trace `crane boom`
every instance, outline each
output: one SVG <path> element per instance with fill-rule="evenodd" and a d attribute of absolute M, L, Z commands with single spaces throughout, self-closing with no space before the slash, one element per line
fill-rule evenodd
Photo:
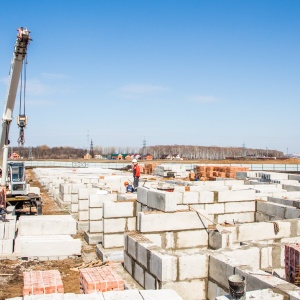
<path fill-rule="evenodd" d="M 13 113 L 16 97 L 20 76 L 22 69 L 23 62 L 26 56 L 27 52 L 27 48 L 30 41 L 30 31 L 25 28 L 21 27 L 18 29 L 18 33 L 14 49 L 13 57 L 11 63 L 10 74 L 7 93 L 6 99 L 4 105 L 4 110 L 2 120 L 2 130 L 0 142 L 0 162 L 2 159 L 2 173 L 1 186 L 6 186 L 6 184 L 8 169 L 7 163 L 8 161 L 8 157 L 9 135 L 10 127 L 13 117 Z"/>

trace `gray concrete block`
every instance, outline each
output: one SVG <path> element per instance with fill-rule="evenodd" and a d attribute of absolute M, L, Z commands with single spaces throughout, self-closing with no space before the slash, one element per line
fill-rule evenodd
<path fill-rule="evenodd" d="M 243 190 L 235 191 L 229 190 L 219 191 L 218 194 L 218 202 L 223 202 L 242 201 L 246 201 L 255 200 L 255 190 L 250 189 L 248 190 Z"/>
<path fill-rule="evenodd" d="M 8 255 L 13 253 L 13 248 L 14 240 L 12 239 L 0 239 L 0 255 L 5 255 L 9 254 Z"/>
<path fill-rule="evenodd" d="M 101 244 L 97 244 L 96 247 L 96 252 L 97 256 L 102 262 L 113 261 L 124 261 L 124 248 L 117 248 L 105 249 Z"/>
<path fill-rule="evenodd" d="M 177 200 L 174 193 L 170 192 L 157 191 L 153 190 L 149 190 L 147 194 L 147 206 L 153 208 L 163 211 L 168 212 L 173 212 L 177 210 Z"/>
<path fill-rule="evenodd" d="M 89 210 L 89 220 L 94 221 L 98 221 L 102 219 L 103 215 L 103 208 L 99 207 L 90 207 Z"/>
<path fill-rule="evenodd" d="M 151 274 L 152 274 L 159 279 L 157 280 L 164 281 L 172 281 L 176 280 L 177 274 L 177 258 L 174 256 L 165 253 L 161 251 L 152 250 L 150 253 L 150 268 L 149 270 Z"/>
<path fill-rule="evenodd" d="M 86 232 L 85 230 L 84 234 L 84 238 L 86 242 L 90 245 L 95 245 L 101 243 L 102 243 L 103 237 L 103 233 L 94 233 Z"/>

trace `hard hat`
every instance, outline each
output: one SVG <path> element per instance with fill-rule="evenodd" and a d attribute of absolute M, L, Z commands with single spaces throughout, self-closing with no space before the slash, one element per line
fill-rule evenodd
<path fill-rule="evenodd" d="M 134 159 L 133 158 L 132 163 L 137 163 L 137 161 L 138 160 Z"/>
<path fill-rule="evenodd" d="M 124 186 L 129 185 L 128 182 L 124 182 Z"/>

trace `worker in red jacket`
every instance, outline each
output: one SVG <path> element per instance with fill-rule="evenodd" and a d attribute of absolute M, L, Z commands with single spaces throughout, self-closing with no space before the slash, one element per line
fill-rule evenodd
<path fill-rule="evenodd" d="M 133 171 L 134 183 L 133 181 L 134 190 L 137 191 L 138 183 L 139 185 L 140 170 L 140 166 L 138 164 L 137 160 L 135 159 L 132 160 L 133 167 Z"/>

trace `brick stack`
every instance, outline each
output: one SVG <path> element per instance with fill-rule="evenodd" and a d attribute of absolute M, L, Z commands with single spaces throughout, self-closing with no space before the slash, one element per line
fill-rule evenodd
<path fill-rule="evenodd" d="M 109 266 L 105 266 L 101 267 L 80 269 L 80 288 L 82 293 L 87 294 L 98 292 L 115 291 L 119 291 L 124 290 L 124 282 L 120 275 L 119 275 Z"/>
<path fill-rule="evenodd" d="M 58 270 L 48 270 L 46 271 L 35 271 L 23 272 L 24 287 L 23 288 L 23 296 L 30 295 L 46 294 L 59 293 L 64 293 L 64 289 L 60 273 Z"/>
<path fill-rule="evenodd" d="M 285 245 L 285 270 L 286 280 L 291 283 L 295 284 L 299 284 L 299 280 L 300 256 L 300 244 L 296 243 L 298 244 L 293 244 Z"/>
<path fill-rule="evenodd" d="M 243 172 L 248 171 L 248 168 L 242 167 L 221 166 L 197 166 L 196 169 L 196 175 L 199 179 L 203 181 L 208 180 L 214 180 L 217 178 L 235 178 L 236 176 L 236 172 Z"/>
<path fill-rule="evenodd" d="M 145 164 L 143 172 L 143 174 L 147 174 L 152 175 L 154 171 L 155 165 L 154 163 L 147 163 L 149 164 Z"/>

